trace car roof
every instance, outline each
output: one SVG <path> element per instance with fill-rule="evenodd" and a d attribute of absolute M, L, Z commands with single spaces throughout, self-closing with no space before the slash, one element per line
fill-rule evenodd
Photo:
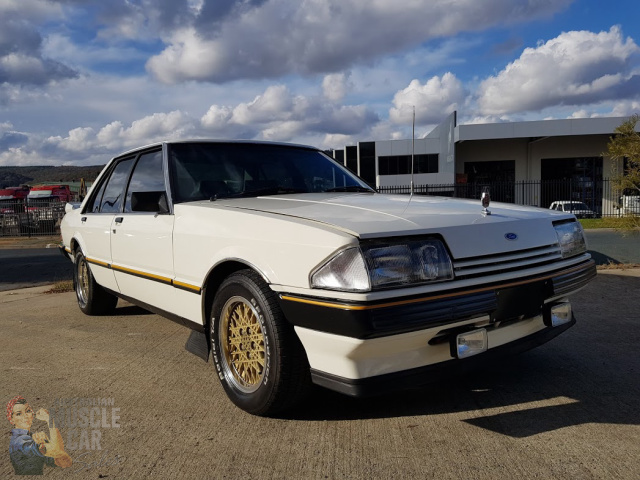
<path fill-rule="evenodd" d="M 311 149 L 320 151 L 317 147 L 301 144 L 297 144 L 281 142 L 277 142 L 254 140 L 244 140 L 236 139 L 230 140 L 202 138 L 198 139 L 166 140 L 144 145 L 121 153 L 112 158 L 116 158 L 152 148 L 161 146 L 165 144 L 176 144 L 199 143 L 212 143 L 227 144 L 231 143 L 238 144 L 250 144 L 270 146 L 282 146 L 287 147 Z"/>

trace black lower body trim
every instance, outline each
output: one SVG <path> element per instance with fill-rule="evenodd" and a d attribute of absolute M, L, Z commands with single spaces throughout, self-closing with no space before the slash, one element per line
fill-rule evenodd
<path fill-rule="evenodd" d="M 436 364 L 362 379 L 350 379 L 326 373 L 313 369 L 311 371 L 312 381 L 316 384 L 347 395 L 357 397 L 377 395 L 394 391 L 420 387 L 432 383 L 476 369 L 488 366 L 492 362 L 503 357 L 513 355 L 532 349 L 549 341 L 565 331 L 576 323 L 575 316 L 569 323 L 556 327 L 548 327 L 536 333 L 492 349 L 478 355 L 464 359 L 454 359 Z"/>
<path fill-rule="evenodd" d="M 110 293 L 128 302 L 166 318 L 174 322 L 187 327 L 197 332 L 206 333 L 204 325 L 202 325 L 185 318 L 140 301 L 133 298 L 111 290 L 109 290 Z"/>

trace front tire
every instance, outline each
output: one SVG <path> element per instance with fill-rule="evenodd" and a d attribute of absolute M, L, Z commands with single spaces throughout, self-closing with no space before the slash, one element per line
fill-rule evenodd
<path fill-rule="evenodd" d="M 292 327 L 286 320 L 279 307 L 276 296 L 257 273 L 251 270 L 242 270 L 231 275 L 222 283 L 213 301 L 210 334 L 214 363 L 226 394 L 236 406 L 254 415 L 269 416 L 291 407 L 305 397 L 311 382 L 308 362 L 303 348 Z"/>
<path fill-rule="evenodd" d="M 92 274 L 88 263 L 81 251 L 77 251 L 75 256 L 74 269 L 74 287 L 79 307 L 82 312 L 88 315 L 107 315 L 113 312 L 117 303 L 117 297 L 107 291 L 96 282 Z"/>

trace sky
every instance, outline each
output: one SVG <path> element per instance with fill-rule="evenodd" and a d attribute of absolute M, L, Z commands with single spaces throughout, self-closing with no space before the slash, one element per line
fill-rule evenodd
<path fill-rule="evenodd" d="M 251 139 L 308 144 L 323 148 L 340 148 L 360 141 L 411 138 L 414 106 L 417 138 L 426 135 L 452 111 L 458 111 L 458 124 L 615 116 L 624 117 L 640 112 L 640 2 L 633 0 L 369 0 L 0 0 L 0 166 L 41 165 L 100 165 L 123 151 L 157 141 L 190 138 Z"/>

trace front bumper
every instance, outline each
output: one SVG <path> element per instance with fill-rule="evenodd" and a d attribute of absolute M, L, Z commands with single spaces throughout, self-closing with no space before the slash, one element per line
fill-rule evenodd
<path fill-rule="evenodd" d="M 569 323 L 556 327 L 547 327 L 535 333 L 511 342 L 492 348 L 481 354 L 464 359 L 452 359 L 438 363 L 365 378 L 350 378 L 328 373 L 312 368 L 311 373 L 313 382 L 319 385 L 347 395 L 357 397 L 377 395 L 405 389 L 417 388 L 477 369 L 489 366 L 497 360 L 529 350 L 547 342 L 565 331 L 576 323 L 575 316 Z"/>
<path fill-rule="evenodd" d="M 567 296 L 585 286 L 596 274 L 595 262 L 588 260 L 575 266 L 506 282 L 475 286 L 471 288 L 437 292 L 429 296 L 403 297 L 377 302 L 348 302 L 280 294 L 280 303 L 285 316 L 293 325 L 306 352 L 314 383 L 351 395 L 357 396 L 422 385 L 475 365 L 481 365 L 494 358 L 530 349 L 555 337 L 575 323 L 572 315 L 569 323 L 552 327 L 551 308 L 566 301 Z M 486 329 L 488 351 L 464 359 L 454 358 L 453 347 L 457 335 L 477 329 Z"/>

